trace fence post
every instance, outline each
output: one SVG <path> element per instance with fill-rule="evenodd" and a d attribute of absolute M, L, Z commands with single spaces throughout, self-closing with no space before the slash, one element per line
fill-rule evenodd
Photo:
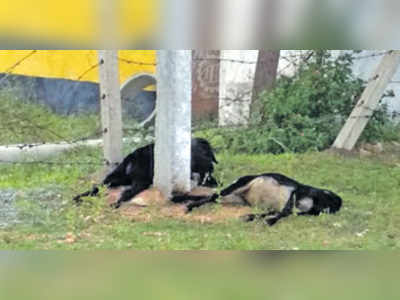
<path fill-rule="evenodd" d="M 394 50 L 385 55 L 374 73 L 372 78 L 362 94 L 360 99 L 356 105 L 336 139 L 332 147 L 339 149 L 352 150 L 377 106 L 387 86 L 397 69 L 400 63 L 400 50 Z"/>
<path fill-rule="evenodd" d="M 167 198 L 171 195 L 172 191 L 187 192 L 190 190 L 190 182 L 191 136 L 191 50 L 159 50 L 157 53 L 157 93 L 155 135 L 156 139 L 155 144 L 155 170 L 154 183 Z"/>
<path fill-rule="evenodd" d="M 120 86 L 119 79 L 118 56 L 118 50 L 98 50 L 99 60 L 99 65 L 100 98 L 101 116 L 102 128 L 104 145 L 103 147 L 105 163 L 109 170 L 110 169 L 122 160 L 122 118 L 121 109 Z"/>

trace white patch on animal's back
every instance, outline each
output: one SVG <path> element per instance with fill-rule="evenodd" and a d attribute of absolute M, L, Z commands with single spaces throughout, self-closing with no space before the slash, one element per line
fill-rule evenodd
<path fill-rule="evenodd" d="M 206 172 L 202 183 L 200 183 L 204 185 L 206 182 L 210 174 L 207 172 L 207 174 Z"/>
<path fill-rule="evenodd" d="M 297 207 L 300 211 L 304 212 L 308 212 L 313 207 L 314 203 L 313 199 L 308 197 L 305 197 L 301 199 L 297 202 Z"/>
<path fill-rule="evenodd" d="M 249 184 L 250 188 L 246 194 L 245 197 L 250 204 L 255 206 L 259 206 L 263 208 L 270 209 L 277 211 L 281 211 L 284 207 L 288 201 L 291 194 L 294 188 L 287 186 L 279 184 L 276 180 L 271 177 L 264 176 L 266 177 L 258 177 Z"/>
<path fill-rule="evenodd" d="M 128 162 L 128 166 L 127 164 L 125 171 L 125 174 L 128 175 L 131 173 L 133 167 L 131 162 L 129 164 Z"/>

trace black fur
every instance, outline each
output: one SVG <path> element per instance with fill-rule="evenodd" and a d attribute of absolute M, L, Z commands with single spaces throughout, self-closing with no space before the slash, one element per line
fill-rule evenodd
<path fill-rule="evenodd" d="M 218 193 L 214 193 L 210 195 L 192 195 L 188 194 L 184 195 L 180 195 L 174 196 L 171 200 L 172 202 L 177 203 L 184 203 L 186 204 L 187 212 L 191 212 L 193 209 L 204 205 L 208 203 L 217 203 L 216 200 L 218 197 Z"/>
<path fill-rule="evenodd" d="M 241 177 L 231 185 L 221 191 L 220 194 L 223 197 L 235 192 L 235 190 L 245 186 L 258 177 L 269 177 L 274 179 L 281 185 L 293 188 L 289 198 L 285 206 L 281 211 L 275 212 L 271 212 L 260 214 L 251 214 L 244 216 L 244 221 L 252 221 L 256 219 L 264 219 L 267 224 L 271 226 L 273 225 L 282 218 L 286 217 L 292 214 L 294 207 L 300 208 L 300 201 L 305 198 L 310 198 L 314 202 L 310 210 L 303 212 L 297 214 L 300 215 L 318 215 L 322 212 L 335 213 L 341 208 L 342 200 L 338 195 L 328 190 L 321 189 L 302 184 L 292 179 L 281 174 L 273 173 L 265 173 L 258 175 L 252 175 Z M 245 195 L 240 195 L 246 203 Z"/>
<path fill-rule="evenodd" d="M 114 206 L 117 208 L 124 202 L 129 200 L 142 191 L 150 187 L 153 183 L 154 169 L 154 143 L 153 143 L 137 149 L 124 158 L 122 162 L 110 173 L 103 180 L 102 184 L 110 188 L 125 186 L 130 186 L 122 194 L 119 200 Z M 212 187 L 217 187 L 217 180 L 212 176 L 214 169 L 214 163 L 218 163 L 211 147 L 207 140 L 200 138 L 193 138 L 191 142 L 191 169 L 192 175 L 195 173 L 199 174 L 199 180 L 198 185 Z M 92 190 L 76 196 L 73 200 L 79 204 L 84 196 L 93 196 L 97 195 L 99 190 L 95 185 Z"/>

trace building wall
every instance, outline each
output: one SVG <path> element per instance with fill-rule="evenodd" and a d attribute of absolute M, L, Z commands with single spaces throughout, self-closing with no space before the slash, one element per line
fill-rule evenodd
<path fill-rule="evenodd" d="M 219 59 L 220 55 L 220 50 L 193 50 L 192 75 L 192 111 L 194 119 L 213 118 L 218 116 L 219 81 L 220 75 L 219 73 L 220 65 Z"/>
<path fill-rule="evenodd" d="M 39 50 L 30 55 L 33 50 L 0 50 L 0 91 L 16 99 L 29 101 L 45 105 L 55 112 L 60 114 L 95 113 L 99 112 L 98 58 L 96 50 Z M 118 55 L 121 84 L 133 76 L 140 73 L 155 73 L 156 52 L 152 50 L 121 50 Z M 154 93 L 150 93 L 156 87 L 149 87 L 147 91 L 143 91 L 135 101 L 142 103 L 147 100 L 154 104 Z"/>
<path fill-rule="evenodd" d="M 255 73 L 255 64 L 257 60 L 258 50 L 221 50 L 220 86 L 219 91 L 219 121 L 220 125 L 235 125 L 246 124 L 249 116 L 253 80 Z M 352 69 L 355 77 L 359 77 L 365 80 L 371 78 L 374 71 L 377 67 L 385 50 L 365 50 L 356 55 Z M 300 61 L 300 55 L 309 50 L 281 50 L 281 53 L 278 68 L 278 74 L 289 76 L 293 75 Z M 394 90 L 395 97 L 385 98 L 383 102 L 388 105 L 388 112 L 391 114 L 395 112 L 400 113 L 400 68 L 395 75 L 391 83 L 388 85 L 387 90 Z M 347 50 L 331 50 L 333 56 L 337 56 Z M 238 60 L 246 63 L 230 61 L 232 60 Z"/>
<path fill-rule="evenodd" d="M 39 50 L 11 70 L 13 74 L 23 75 L 35 77 L 56 78 L 83 81 L 98 82 L 98 67 L 90 69 L 98 64 L 97 50 Z M 123 82 L 133 75 L 142 72 L 155 73 L 155 67 L 156 55 L 155 50 L 119 50 L 120 81 Z M 0 73 L 8 72 L 9 68 L 32 52 L 32 50 L 0 50 Z M 145 63 L 143 64 L 136 64 L 132 62 Z"/>

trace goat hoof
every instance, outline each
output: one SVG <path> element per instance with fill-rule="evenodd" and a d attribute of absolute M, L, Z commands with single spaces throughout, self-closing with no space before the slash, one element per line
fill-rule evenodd
<path fill-rule="evenodd" d="M 267 218 L 265 219 L 265 223 L 270 226 L 273 226 L 279 219 L 275 217 L 270 217 L 272 218 Z"/>
<path fill-rule="evenodd" d="M 73 197 L 73 202 L 76 206 L 80 206 L 83 202 L 83 200 L 79 197 L 75 197 L 74 199 Z"/>
<path fill-rule="evenodd" d="M 110 204 L 110 207 L 114 209 L 118 209 L 121 205 L 121 203 L 117 202 Z"/>
<path fill-rule="evenodd" d="M 192 205 L 188 205 L 187 204 L 185 213 L 189 213 L 192 212 L 192 211 L 194 207 Z"/>

